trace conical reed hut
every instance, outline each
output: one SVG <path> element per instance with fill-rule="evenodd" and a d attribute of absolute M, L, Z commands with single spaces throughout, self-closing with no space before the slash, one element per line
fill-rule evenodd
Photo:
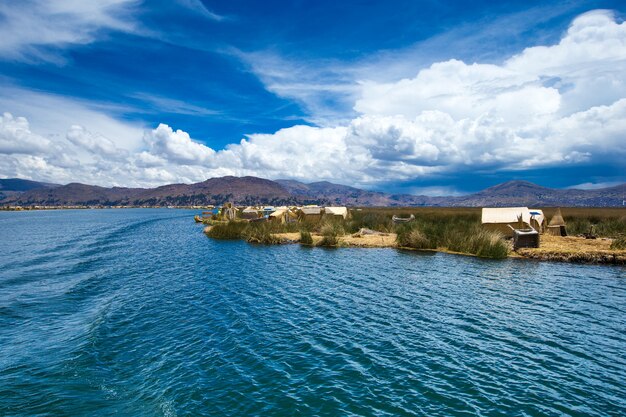
<path fill-rule="evenodd" d="M 557 208 L 556 212 L 552 217 L 547 227 L 546 232 L 548 234 L 556 236 L 567 236 L 566 225 L 561 212 L 561 208 Z"/>

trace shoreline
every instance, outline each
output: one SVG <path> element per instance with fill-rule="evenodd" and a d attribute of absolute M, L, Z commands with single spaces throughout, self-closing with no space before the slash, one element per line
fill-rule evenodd
<path fill-rule="evenodd" d="M 520 248 L 517 252 L 522 258 L 549 261 L 554 261 L 574 263 L 597 264 L 626 265 L 626 249 L 610 249 L 613 239 L 605 238 L 587 239 L 583 237 L 572 236 L 562 237 L 541 235 L 541 243 L 539 248 Z"/>
<path fill-rule="evenodd" d="M 506 259 L 522 259 L 540 261 L 575 263 L 582 264 L 613 265 L 626 265 L 626 250 L 609 249 L 612 239 L 605 238 L 593 239 L 587 239 L 579 237 L 559 237 L 547 235 L 541 235 L 541 248 L 523 248 L 516 251 L 510 250 Z M 468 253 L 452 251 L 444 247 L 439 247 L 435 249 L 419 249 L 397 245 L 396 233 L 381 233 L 379 234 L 358 236 L 352 235 L 337 236 L 338 244 L 334 246 L 323 246 L 334 248 L 386 248 L 411 251 L 438 253 L 466 256 L 484 259 L 491 259 Z M 322 239 L 322 235 L 315 233 L 311 235 L 313 239 L 313 244 L 301 244 L 300 239 L 300 233 L 276 233 L 272 235 L 278 238 L 278 243 L 272 244 L 300 244 L 304 246 L 317 247 Z M 210 230 L 211 226 L 204 226 L 204 233 Z"/>

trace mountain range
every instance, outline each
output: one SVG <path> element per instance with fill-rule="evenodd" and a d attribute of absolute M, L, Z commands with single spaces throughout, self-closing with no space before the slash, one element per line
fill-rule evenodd
<path fill-rule="evenodd" d="M 240 177 L 226 176 L 192 184 L 173 184 L 152 188 L 103 187 L 76 183 L 64 185 L 45 183 L 19 179 L 0 179 L 0 205 L 91 206 L 182 206 L 217 205 L 230 202 L 240 205 L 270 204 L 274 205 L 309 204 L 359 206 L 434 206 L 463 207 L 532 206 L 609 207 L 622 206 L 626 195 L 626 183 L 614 187 L 591 190 L 546 188 L 526 181 L 511 181 L 496 185 L 479 192 L 462 196 L 446 197 L 437 197 L 396 194 L 364 190 L 353 187 L 325 182 L 304 183 L 293 180 L 270 180 L 254 177 Z"/>
<path fill-rule="evenodd" d="M 27 191 L 38 189 L 51 188 L 57 187 L 61 185 L 42 182 L 21 179 L 15 178 L 9 179 L 0 179 L 0 202 L 4 199 L 15 196 L 18 196 Z"/>

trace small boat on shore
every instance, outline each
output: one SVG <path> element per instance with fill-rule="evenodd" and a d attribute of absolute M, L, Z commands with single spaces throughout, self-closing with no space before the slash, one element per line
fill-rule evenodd
<path fill-rule="evenodd" d="M 195 214 L 194 219 L 196 223 L 201 223 L 205 220 L 210 220 L 214 214 L 214 212 L 212 211 L 205 211 L 200 215 L 196 215 Z"/>
<path fill-rule="evenodd" d="M 393 223 L 407 223 L 412 221 L 415 220 L 415 217 L 412 213 L 408 218 L 398 217 L 400 216 L 393 215 L 392 218 Z"/>

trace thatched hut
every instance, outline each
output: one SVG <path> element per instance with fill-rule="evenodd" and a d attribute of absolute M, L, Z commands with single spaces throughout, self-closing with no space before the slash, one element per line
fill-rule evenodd
<path fill-rule="evenodd" d="M 322 207 L 316 206 L 304 206 L 299 209 L 298 213 L 298 217 L 300 221 L 312 222 L 316 222 L 320 220 L 323 214 L 323 210 Z"/>
<path fill-rule="evenodd" d="M 488 230 L 499 232 L 506 237 L 513 237 L 513 229 L 526 229 L 531 228 L 531 215 L 529 209 L 526 207 L 508 207 L 506 208 L 483 208 L 481 221 L 484 228 Z"/>
<path fill-rule="evenodd" d="M 280 223 L 292 223 L 298 221 L 298 215 L 294 212 L 286 207 L 279 207 L 272 213 L 268 216 L 269 221 Z"/>
<path fill-rule="evenodd" d="M 324 210 L 324 217 L 340 218 L 347 219 L 349 214 L 348 209 L 345 207 L 325 207 Z"/>
<path fill-rule="evenodd" d="M 251 219 L 256 219 L 263 216 L 262 212 L 257 208 L 255 207 L 246 207 L 246 208 L 242 210 L 240 215 L 242 219 L 253 220 Z"/>
<path fill-rule="evenodd" d="M 560 208 L 558 208 L 548 224 L 546 231 L 548 234 L 556 236 L 567 236 L 566 226 Z"/>

